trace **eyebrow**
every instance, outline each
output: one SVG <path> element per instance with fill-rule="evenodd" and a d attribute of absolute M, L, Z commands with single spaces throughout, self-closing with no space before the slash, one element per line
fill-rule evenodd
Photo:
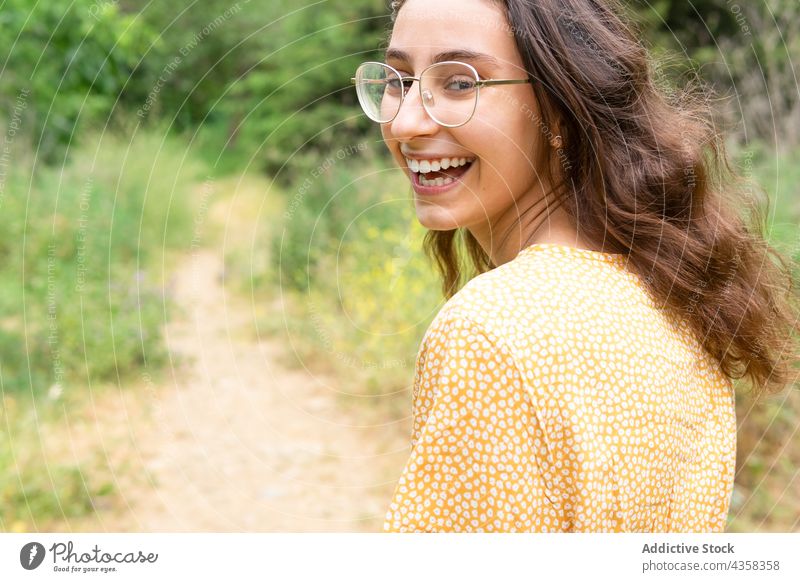
<path fill-rule="evenodd" d="M 464 49 L 458 49 L 441 52 L 434 56 L 432 63 L 436 63 L 444 61 L 463 61 L 484 62 L 491 65 L 498 66 L 499 64 L 496 58 L 487 54 Z M 409 54 L 399 49 L 388 48 L 385 55 L 385 60 L 393 59 L 402 61 L 410 64 L 412 60 Z"/>

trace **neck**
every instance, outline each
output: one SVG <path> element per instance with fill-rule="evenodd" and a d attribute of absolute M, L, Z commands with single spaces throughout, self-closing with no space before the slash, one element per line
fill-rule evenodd
<path fill-rule="evenodd" d="M 514 259 L 521 250 L 533 244 L 544 243 L 551 243 L 594 250 L 591 244 L 582 238 L 568 213 L 563 209 L 558 201 L 540 199 L 539 204 L 527 209 L 512 205 L 510 211 L 492 221 L 468 227 L 470 232 L 490 258 L 493 264 L 498 266 Z"/>

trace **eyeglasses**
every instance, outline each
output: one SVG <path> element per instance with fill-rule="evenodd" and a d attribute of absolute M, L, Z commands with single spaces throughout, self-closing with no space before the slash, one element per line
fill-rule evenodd
<path fill-rule="evenodd" d="M 494 79 L 482 80 L 474 67 L 466 63 L 455 61 L 445 61 L 430 65 L 422 71 L 418 77 L 403 76 L 391 66 L 377 62 L 365 62 L 358 67 L 351 83 L 355 85 L 360 105 L 369 119 L 382 124 L 392 122 L 399 112 L 405 97 L 414 81 L 418 82 L 422 105 L 428 115 L 438 124 L 449 128 L 458 127 L 465 124 L 472 118 L 477 106 L 479 91 L 482 86 L 531 83 L 531 79 Z"/>

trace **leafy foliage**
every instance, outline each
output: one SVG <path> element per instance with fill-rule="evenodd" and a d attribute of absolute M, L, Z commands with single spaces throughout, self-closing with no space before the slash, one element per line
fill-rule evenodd
<path fill-rule="evenodd" d="M 800 4 L 795 0 L 779 0 L 751 2 L 735 2 L 728 0 L 701 0 L 690 2 L 674 0 L 632 0 L 627 4 L 641 25 L 649 44 L 657 56 L 668 61 L 672 76 L 696 74 L 725 99 L 714 104 L 715 109 L 721 110 L 720 119 L 728 124 L 739 142 L 766 141 L 778 149 L 788 151 L 800 144 L 800 97 L 794 64 L 800 56 Z"/>
<path fill-rule="evenodd" d="M 53 2 L 32 3 L 27 0 L 6 0 L 0 11 L 0 42 L 4 54 L 0 53 L 0 99 L 4 104 L 6 117 L 12 118 L 14 105 L 21 95 L 26 105 L 23 124 L 33 136 L 37 157 L 40 161 L 56 163 L 78 132 L 79 123 L 91 124 L 107 118 L 125 87 L 138 85 L 134 67 L 152 39 L 152 33 L 136 15 L 122 13 L 117 4 L 109 1 L 75 0 L 69 3 Z"/>
<path fill-rule="evenodd" d="M 197 163 L 183 161 L 183 151 L 174 140 L 163 141 L 157 134 L 143 133 L 129 141 L 108 135 L 95 137 L 93 150 L 90 139 L 76 152 L 71 163 L 60 169 L 45 168 L 31 178 L 31 158 L 16 157 L 13 173 L 8 178 L 0 219 L 5 235 L 0 241 L 0 286 L 0 313 L 4 314 L 0 332 L 0 361 L 4 390 L 41 393 L 54 384 L 77 385 L 108 381 L 128 376 L 146 364 L 155 366 L 166 357 L 160 334 L 166 305 L 156 269 L 167 251 L 188 246 L 191 238 L 191 204 L 188 190 L 201 177 Z"/>

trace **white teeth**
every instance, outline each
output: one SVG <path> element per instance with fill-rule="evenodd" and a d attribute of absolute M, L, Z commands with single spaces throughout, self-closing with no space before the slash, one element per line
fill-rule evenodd
<path fill-rule="evenodd" d="M 413 172 L 419 174 L 418 178 L 421 185 L 430 187 L 431 186 L 440 187 L 453 183 L 456 179 L 449 177 L 439 177 L 435 179 L 429 179 L 424 176 L 433 171 L 438 171 L 463 166 L 474 161 L 476 158 L 470 158 L 462 157 L 460 158 L 448 158 L 425 160 L 421 160 L 406 158 L 406 162 L 409 169 Z"/>
<path fill-rule="evenodd" d="M 447 158 L 428 160 L 421 160 L 406 158 L 407 165 L 412 172 L 425 174 L 434 171 L 444 170 L 453 167 L 457 167 L 465 165 L 469 162 L 475 161 L 473 158 L 460 157 L 462 158 Z"/>
<path fill-rule="evenodd" d="M 420 175 L 419 178 L 420 184 L 424 186 L 442 186 L 450 184 L 455 180 L 449 177 L 445 178 L 440 177 L 433 180 L 429 180 L 422 175 Z"/>

